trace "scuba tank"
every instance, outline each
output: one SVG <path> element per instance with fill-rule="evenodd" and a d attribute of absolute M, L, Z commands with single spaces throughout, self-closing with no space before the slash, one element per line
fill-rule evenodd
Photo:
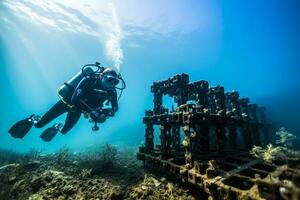
<path fill-rule="evenodd" d="M 100 67 L 100 63 L 96 62 L 96 64 L 88 64 L 82 67 L 81 71 L 80 71 L 68 81 L 63 84 L 58 90 L 58 94 L 60 98 L 64 103 L 69 104 L 72 96 L 77 86 L 83 78 L 87 78 L 89 77 L 96 76 L 104 70 L 104 67 Z M 97 69 L 95 70 L 91 67 L 97 67 Z"/>

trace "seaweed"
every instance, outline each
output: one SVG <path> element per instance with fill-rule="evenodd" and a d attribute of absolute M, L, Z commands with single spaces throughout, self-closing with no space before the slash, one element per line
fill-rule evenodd
<path fill-rule="evenodd" d="M 296 138 L 297 137 L 293 134 L 289 132 L 283 127 L 281 127 L 276 133 L 276 134 L 279 138 L 276 142 L 277 146 L 273 146 L 272 144 L 269 144 L 264 148 L 260 146 L 255 146 L 255 144 L 251 150 L 250 149 L 250 154 L 254 155 L 255 157 L 260 158 L 268 162 L 272 162 L 277 159 L 278 160 L 286 160 L 287 157 L 299 157 L 300 153 L 291 149 L 289 149 L 293 147 L 293 142 Z"/>
<path fill-rule="evenodd" d="M 76 158 L 80 166 L 87 168 L 91 168 L 104 170 L 108 170 L 108 171 L 114 168 L 117 164 L 117 159 L 118 149 L 114 146 L 108 143 L 104 145 L 99 147 L 98 149 L 92 150 L 87 151 L 76 155 Z"/>
<path fill-rule="evenodd" d="M 107 142 L 104 146 L 103 145 L 99 154 L 100 160 L 98 160 L 102 163 L 102 167 L 105 169 L 107 169 L 114 166 L 116 163 L 116 159 L 118 152 L 117 148 L 114 146 L 108 143 Z"/>
<path fill-rule="evenodd" d="M 36 151 L 33 156 L 33 152 L 32 148 L 29 152 L 25 153 L 21 153 L 11 150 L 4 149 L 0 149 L 0 165 L 12 164 L 13 163 L 18 163 L 22 164 L 27 163 L 33 159 L 36 158 L 37 154 Z"/>
<path fill-rule="evenodd" d="M 41 155 L 44 151 L 44 149 L 42 149 L 30 148 L 28 153 L 27 154 L 30 158 L 35 159 L 41 158 L 40 157 Z"/>
<path fill-rule="evenodd" d="M 250 152 L 250 154 L 254 155 L 255 157 L 260 158 L 266 161 L 266 162 L 270 162 L 270 163 L 276 159 L 284 159 L 285 155 L 283 148 L 279 147 L 275 147 L 271 144 L 268 144 L 266 148 L 264 148 L 260 146 L 255 146 L 255 144 Z"/>
<path fill-rule="evenodd" d="M 58 165 L 68 165 L 73 162 L 71 161 L 72 157 L 72 153 L 70 149 L 65 146 L 61 148 L 58 152 L 54 154 L 54 158 Z"/>
<path fill-rule="evenodd" d="M 279 138 L 280 139 L 276 140 L 276 144 L 280 146 L 282 146 L 287 148 L 291 148 L 293 147 L 293 143 L 295 139 L 296 141 L 296 136 L 290 132 L 287 131 L 285 127 L 281 127 L 276 133 L 276 134 Z"/>
<path fill-rule="evenodd" d="M 8 150 L 4 149 L 0 149 L 0 164 L 3 165 L 10 163 L 13 163 L 21 157 L 21 154 L 15 151 Z"/>

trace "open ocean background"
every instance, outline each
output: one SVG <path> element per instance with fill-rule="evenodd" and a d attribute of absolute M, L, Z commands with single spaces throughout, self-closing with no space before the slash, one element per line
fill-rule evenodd
<path fill-rule="evenodd" d="M 251 101 L 267 107 L 269 121 L 278 126 L 284 126 L 291 132 L 300 136 L 300 123 L 299 119 L 300 107 L 300 61 L 299 57 L 300 47 L 300 1 L 264 0 L 231 0 L 225 1 L 209 0 L 169 0 L 155 1 L 147 0 L 142 2 L 137 0 L 121 1 L 89 1 L 79 0 L 75 1 L 19 0 L 1 0 L 0 6 L 0 147 L 22 152 L 31 148 L 44 149 L 50 152 L 66 146 L 76 151 L 106 143 L 124 147 L 136 147 L 144 142 L 144 128 L 142 121 L 145 109 L 153 108 L 150 87 L 153 81 L 165 79 L 178 73 L 188 73 L 191 81 L 206 80 L 212 85 L 223 85 L 226 91 L 235 90 L 239 91 L 241 96 L 248 96 Z M 119 110 L 115 117 L 108 120 L 100 126 L 100 132 L 91 132 L 92 124 L 82 117 L 78 124 L 66 135 L 57 135 L 51 143 L 44 143 L 39 136 L 44 129 L 52 125 L 54 121 L 42 129 L 32 129 L 25 138 L 21 140 L 12 138 L 7 132 L 11 125 L 33 113 L 42 115 L 58 100 L 57 89 L 79 71 L 83 65 L 100 61 L 103 66 L 112 66 L 119 69 L 128 86 L 119 102 Z M 62 116 L 54 122 L 63 122 L 66 116 Z"/>

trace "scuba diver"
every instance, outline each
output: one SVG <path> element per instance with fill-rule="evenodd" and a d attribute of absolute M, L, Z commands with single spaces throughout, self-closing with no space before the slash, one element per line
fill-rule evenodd
<path fill-rule="evenodd" d="M 37 128 L 43 127 L 62 114 L 67 113 L 67 116 L 64 124 L 60 123 L 56 123 L 52 126 L 44 131 L 40 136 L 45 142 L 51 141 L 58 132 L 65 134 L 72 129 L 83 113 L 86 118 L 90 118 L 90 122 L 95 123 L 92 130 L 95 131 L 100 130 L 96 123 L 104 123 L 108 117 L 113 117 L 118 108 L 118 101 L 122 94 L 122 93 L 126 86 L 125 82 L 122 77 L 121 74 L 110 68 L 105 68 L 100 66 L 100 63 L 96 62 L 95 64 L 88 64 L 82 67 L 81 71 L 79 72 L 71 79 L 59 88 L 58 93 L 60 100 L 55 104 L 41 117 L 37 115 L 33 114 L 29 117 L 18 122 L 10 128 L 9 133 L 15 138 L 23 138 L 33 126 Z M 116 89 L 121 90 L 118 98 Z M 121 80 L 121 87 L 117 87 Z"/>

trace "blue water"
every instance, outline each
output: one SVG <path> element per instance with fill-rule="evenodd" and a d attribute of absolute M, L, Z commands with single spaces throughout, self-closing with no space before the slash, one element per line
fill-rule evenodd
<path fill-rule="evenodd" d="M 202 1 L 197 0 L 179 1 L 146 1 L 141 4 L 138 0 L 126 1 L 113 1 L 109 4 L 105 1 L 86 3 L 82 1 L 73 2 L 67 1 L 20 1 L 5 0 L 0 2 L 0 124 L 0 147 L 26 152 L 29 148 L 43 148 L 51 152 L 65 146 L 78 150 L 108 142 L 121 146 L 137 146 L 143 143 L 144 136 L 142 120 L 145 109 L 152 108 L 152 95 L 149 88 L 153 81 L 165 79 L 178 73 L 188 73 L 191 80 L 208 80 L 211 85 L 222 84 L 227 91 L 235 89 L 239 91 L 241 95 L 250 97 L 252 101 L 265 105 L 270 113 L 270 119 L 277 123 L 286 127 L 297 134 L 300 130 L 298 121 L 300 86 L 299 76 L 300 24 L 299 12 L 300 6 L 299 1 L 283 1 L 279 0 L 269 1 L 252 0 L 238 1 Z M 58 99 L 56 92 L 57 88 L 79 71 L 82 65 L 100 61 L 103 66 L 120 66 L 120 71 L 128 85 L 119 103 L 119 110 L 115 117 L 108 120 L 101 126 L 99 132 L 91 132 L 92 125 L 84 118 L 65 136 L 59 135 L 50 143 L 43 143 L 39 137 L 43 129 L 34 129 L 22 140 L 11 138 L 7 131 L 13 123 L 33 113 L 43 115 Z M 63 122 L 65 115 L 55 121 Z"/>

